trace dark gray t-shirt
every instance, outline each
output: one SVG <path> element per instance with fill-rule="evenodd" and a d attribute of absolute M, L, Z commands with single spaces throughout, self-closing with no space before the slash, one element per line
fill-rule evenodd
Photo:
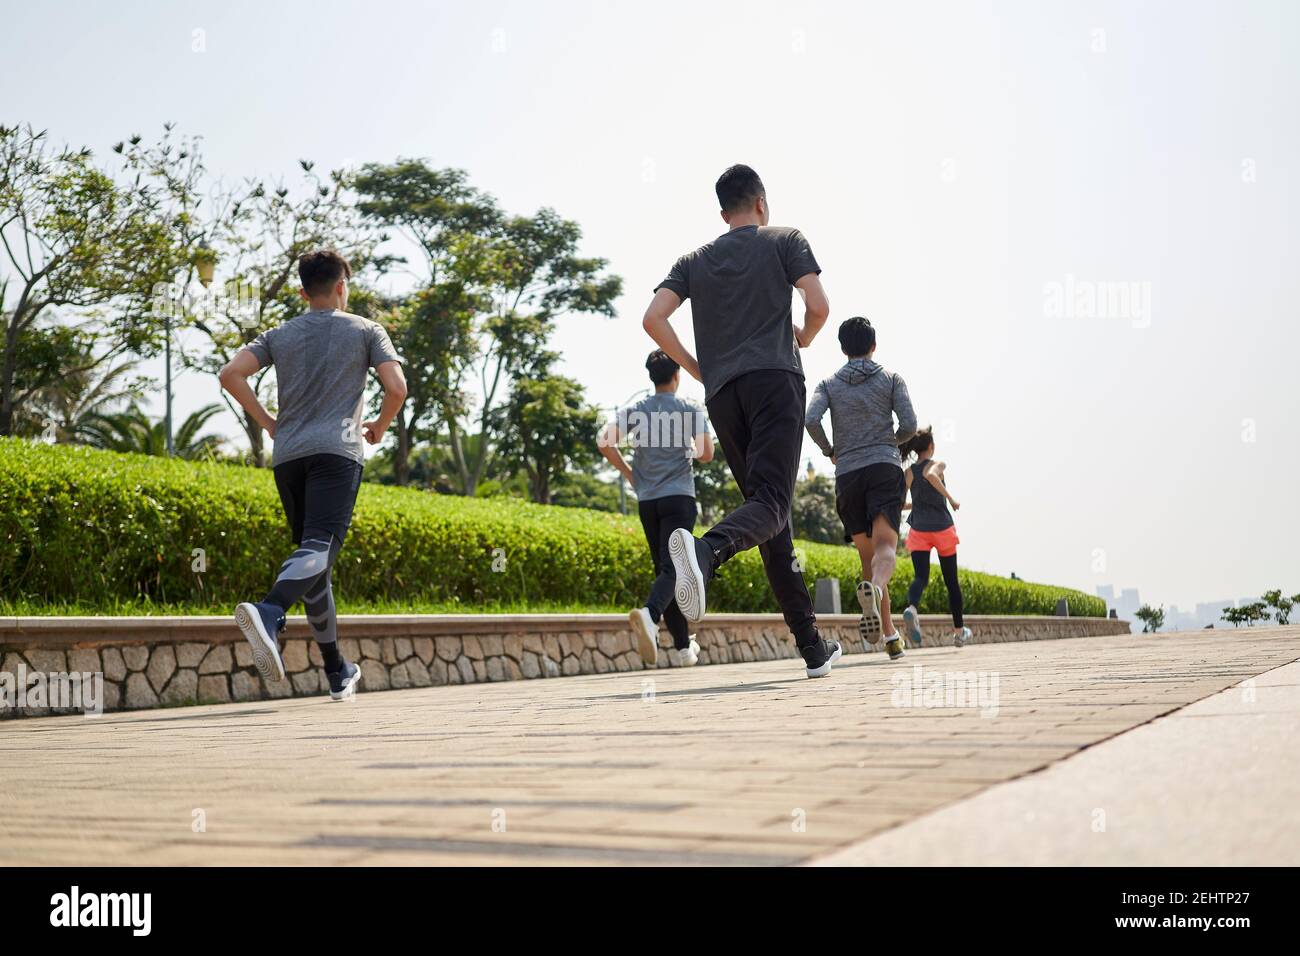
<path fill-rule="evenodd" d="M 314 454 L 329 453 L 364 462 L 362 426 L 364 396 L 369 369 L 389 361 L 401 361 L 384 327 L 363 317 L 339 311 L 313 311 L 298 316 L 261 334 L 248 347 L 262 366 L 276 365 L 278 407 L 272 466 Z"/>
<path fill-rule="evenodd" d="M 676 495 L 694 496 L 692 438 L 707 431 L 707 418 L 704 411 L 694 404 L 679 398 L 672 391 L 653 394 L 618 413 L 618 426 L 633 449 L 632 467 L 634 487 L 638 500 L 645 501 Z"/>
<path fill-rule="evenodd" d="M 782 369 L 804 375 L 793 334 L 792 285 L 803 276 L 821 271 L 805 238 L 796 228 L 771 226 L 748 226 L 735 229 L 679 259 L 656 289 L 667 288 L 683 299 L 691 298 L 695 343 L 708 401 L 732 379 L 744 373 L 762 369 Z"/>

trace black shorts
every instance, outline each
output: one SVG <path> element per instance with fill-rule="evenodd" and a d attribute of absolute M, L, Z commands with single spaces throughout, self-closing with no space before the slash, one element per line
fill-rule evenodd
<path fill-rule="evenodd" d="M 343 542 L 351 521 L 362 473 L 362 464 L 341 455 L 315 454 L 274 466 L 275 481 L 292 534 L 292 543 L 299 544 L 306 538 L 322 539 L 331 534 Z"/>
<path fill-rule="evenodd" d="M 836 477 L 836 505 L 838 514 L 845 529 L 845 540 L 849 542 L 854 534 L 865 534 L 870 538 L 873 521 L 877 515 L 883 515 L 896 532 L 900 531 L 902 506 L 906 493 L 906 483 L 903 470 L 897 465 L 890 463 L 876 463 Z"/>

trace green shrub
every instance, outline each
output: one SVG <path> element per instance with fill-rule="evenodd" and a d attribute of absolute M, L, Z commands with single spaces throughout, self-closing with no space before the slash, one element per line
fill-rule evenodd
<path fill-rule="evenodd" d="M 148 602 L 216 606 L 263 595 L 291 547 L 271 472 L 237 465 L 189 462 L 0 438 L 0 601 L 105 607 Z M 563 604 L 631 607 L 643 599 L 652 579 L 643 533 L 635 518 L 588 510 L 541 506 L 510 499 L 466 499 L 367 483 L 362 486 L 353 526 L 336 568 L 336 590 L 350 603 L 450 605 L 468 610 L 495 605 Z M 1104 615 L 1104 602 L 1079 592 L 963 571 L 961 579 L 968 613 L 1051 614 L 1059 597 L 1066 597 L 1073 615 Z M 777 610 L 756 550 L 726 564 L 710 594 L 710 607 L 718 611 L 765 612 Z M 853 592 L 859 569 L 856 553 L 847 546 L 800 543 L 806 578 L 839 577 L 846 611 L 856 606 Z M 943 583 L 936 574 L 923 600 L 923 611 L 946 611 Z M 905 562 L 895 575 L 890 596 L 901 603 L 912 576 Z M 191 568 L 201 558 L 207 567 L 201 574 Z"/>

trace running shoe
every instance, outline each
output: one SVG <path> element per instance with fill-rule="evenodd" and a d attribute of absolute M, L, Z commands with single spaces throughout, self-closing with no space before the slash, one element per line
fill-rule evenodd
<path fill-rule="evenodd" d="M 891 660 L 896 660 L 904 656 L 904 649 L 902 637 L 896 633 L 885 637 L 885 649 Z"/>
<path fill-rule="evenodd" d="M 839 643 L 835 641 L 828 641 L 819 637 L 816 643 L 800 648 L 801 653 L 805 661 L 806 667 L 806 674 L 808 678 L 817 678 L 829 675 L 833 665 L 842 655 L 842 649 Z"/>
<path fill-rule="evenodd" d="M 265 681 L 272 682 L 284 680 L 286 673 L 279 644 L 279 633 L 285 626 L 285 614 L 279 606 L 267 603 L 244 602 L 238 605 L 235 612 L 235 621 L 252 650 L 254 664 Z"/>
<path fill-rule="evenodd" d="M 698 662 L 700 651 L 700 647 L 692 635 L 690 639 L 688 647 L 684 649 L 673 649 L 673 657 L 675 666 L 682 667 L 690 667 L 695 666 Z"/>
<path fill-rule="evenodd" d="M 860 635 L 866 643 L 873 645 L 879 642 L 882 632 L 882 622 L 880 610 L 881 591 L 869 581 L 861 581 L 857 588 L 857 598 L 862 610 L 862 614 L 858 626 Z"/>
<path fill-rule="evenodd" d="M 669 552 L 676 573 L 675 596 L 676 602 L 684 617 L 690 621 L 699 621 L 704 617 L 706 606 L 706 587 L 713 570 L 712 557 L 708 546 L 686 529 L 680 528 L 673 531 L 669 539 Z"/>
<path fill-rule="evenodd" d="M 361 681 L 361 671 L 356 664 L 344 660 L 342 666 L 339 671 L 326 674 L 329 683 L 331 700 L 336 701 L 344 700 L 354 696 L 356 692 L 356 685 Z"/>
<path fill-rule="evenodd" d="M 904 620 L 909 642 L 913 648 L 920 648 L 923 643 L 923 637 L 917 609 L 913 606 L 908 606 L 904 612 Z"/>
<path fill-rule="evenodd" d="M 644 665 L 652 667 L 657 665 L 658 655 L 658 626 L 653 620 L 647 607 L 641 607 L 629 612 L 629 618 L 633 632 L 636 638 L 638 651 Z"/>
<path fill-rule="evenodd" d="M 967 627 L 962 627 L 960 631 L 954 632 L 953 639 L 953 643 L 954 647 L 959 648 L 963 647 L 972 639 L 972 631 Z"/>

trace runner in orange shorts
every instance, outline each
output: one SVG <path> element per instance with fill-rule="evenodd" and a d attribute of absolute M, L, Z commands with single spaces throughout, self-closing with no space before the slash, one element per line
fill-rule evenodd
<path fill-rule="evenodd" d="M 948 594 L 953 623 L 953 646 L 962 647 L 971 637 L 971 631 L 963 624 L 963 600 L 958 576 L 956 551 L 959 540 L 949 506 L 955 511 L 961 506 L 947 489 L 945 479 L 946 463 L 934 459 L 935 448 L 932 428 L 926 427 L 898 447 L 905 463 L 914 454 L 918 460 L 905 471 L 905 481 L 912 500 L 903 507 L 910 510 L 908 521 L 910 528 L 906 541 L 914 569 L 914 579 L 907 596 L 908 605 L 904 612 L 905 625 L 909 640 L 915 648 L 922 645 L 918 606 L 929 580 L 931 548 L 938 552 L 941 570 Z"/>

